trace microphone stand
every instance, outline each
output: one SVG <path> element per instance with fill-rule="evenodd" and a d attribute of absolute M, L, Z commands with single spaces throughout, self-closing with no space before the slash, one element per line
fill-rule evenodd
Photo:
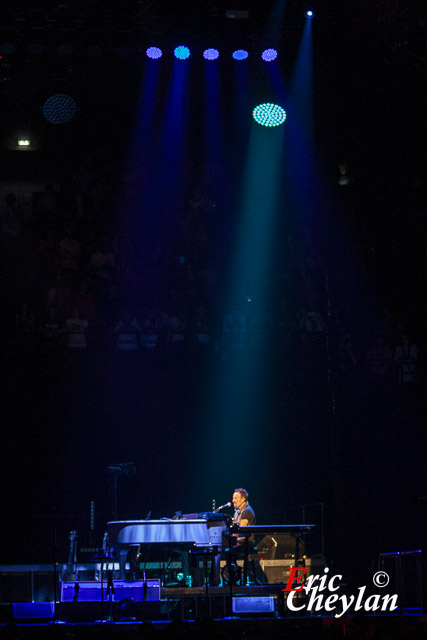
<path fill-rule="evenodd" d="M 53 622 L 54 624 L 58 621 L 57 610 L 58 586 L 58 573 L 57 550 L 57 527 L 56 508 L 54 505 L 53 510 L 53 551 L 52 555 L 53 565 L 54 594 Z"/>
<path fill-rule="evenodd" d="M 232 545 L 233 539 L 232 537 L 238 528 L 238 524 L 232 523 L 229 527 L 228 535 L 229 543 L 229 549 L 227 561 L 229 588 L 230 614 L 230 618 L 233 619 L 233 592 L 234 574 L 234 570 L 232 564 Z"/>
<path fill-rule="evenodd" d="M 109 601 L 109 612 L 107 618 L 107 622 L 113 622 L 112 607 L 112 600 L 114 592 L 113 575 L 113 574 L 112 570 L 108 569 L 107 572 L 107 590 Z"/>

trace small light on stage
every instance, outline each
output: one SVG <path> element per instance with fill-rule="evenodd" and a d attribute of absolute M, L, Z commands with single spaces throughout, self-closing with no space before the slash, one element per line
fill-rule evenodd
<path fill-rule="evenodd" d="M 160 48 L 156 47 L 150 47 L 146 49 L 146 56 L 152 59 L 159 59 L 162 55 L 162 51 Z"/>
<path fill-rule="evenodd" d="M 278 55 L 277 51 L 274 49 L 268 49 L 264 50 L 261 56 L 264 61 L 266 62 L 270 62 L 276 59 Z"/>
<path fill-rule="evenodd" d="M 219 52 L 217 49 L 211 48 L 210 49 L 206 49 L 203 53 L 203 57 L 207 60 L 212 61 L 210 60 L 215 60 L 219 58 Z"/>
<path fill-rule="evenodd" d="M 247 59 L 249 54 L 248 53 L 246 50 L 235 50 L 232 55 L 235 60 L 243 60 Z"/>
<path fill-rule="evenodd" d="M 183 60 L 188 59 L 190 55 L 190 51 L 188 47 L 180 45 L 175 48 L 174 53 L 175 57 L 178 59 Z"/>
<path fill-rule="evenodd" d="M 283 108 L 276 104 L 268 103 L 264 103 L 257 106 L 253 111 L 253 117 L 255 121 L 259 124 L 263 126 L 270 127 L 275 127 L 280 125 L 284 123 L 286 119 L 286 112 Z"/>
<path fill-rule="evenodd" d="M 19 139 L 17 142 L 18 146 L 21 147 L 29 147 L 30 145 L 31 144 L 29 139 Z"/>
<path fill-rule="evenodd" d="M 305 15 L 306 15 L 307 18 L 313 18 L 314 16 L 314 14 L 312 10 L 308 10 Z"/>

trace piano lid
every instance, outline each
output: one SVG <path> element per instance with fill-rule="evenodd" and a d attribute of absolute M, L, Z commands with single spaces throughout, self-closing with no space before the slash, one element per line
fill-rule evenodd
<path fill-rule="evenodd" d="M 121 544 L 185 544 L 208 545 L 219 545 L 221 541 L 222 531 L 226 529 L 226 520 L 209 521 L 204 519 L 193 519 L 183 520 L 163 519 L 161 520 L 121 521 L 112 521 L 107 523 L 109 533 L 111 541 Z"/>

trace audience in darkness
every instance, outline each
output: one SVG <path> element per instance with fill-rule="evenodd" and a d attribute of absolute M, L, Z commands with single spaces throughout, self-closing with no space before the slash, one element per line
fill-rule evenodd
<path fill-rule="evenodd" d="M 418 354 L 417 344 L 411 342 L 407 334 L 402 334 L 401 341 L 396 347 L 394 355 L 394 362 L 397 368 L 397 379 L 400 384 L 408 385 L 416 382 Z"/>
<path fill-rule="evenodd" d="M 326 253 L 317 233 L 304 231 L 300 243 L 296 232 L 285 235 L 282 255 L 276 265 L 275 279 L 278 298 L 258 307 L 246 301 L 240 308 L 227 309 L 223 297 L 225 291 L 228 237 L 234 225 L 213 201 L 214 183 L 203 181 L 194 188 L 181 209 L 164 211 L 165 215 L 150 226 L 149 216 L 141 211 L 141 199 L 134 180 L 123 180 L 125 210 L 117 233 L 112 232 L 113 189 L 106 173 L 98 170 L 93 156 L 87 156 L 70 184 L 57 191 L 51 183 L 33 197 L 31 215 L 27 218 L 16 195 L 11 192 L 5 197 L 0 219 L 3 244 L 9 242 L 8 259 L 14 293 L 11 302 L 16 332 L 18 336 L 40 334 L 48 345 L 66 345 L 83 350 L 94 343 L 101 349 L 113 344 L 118 351 L 193 351 L 198 349 L 227 355 L 246 349 L 268 349 L 301 344 L 293 353 L 303 368 L 316 359 L 324 363 L 327 349 L 338 374 L 350 378 L 358 371 L 365 371 L 367 378 L 412 385 L 418 377 L 418 347 L 401 327 L 393 336 L 393 317 L 389 310 L 383 310 L 366 322 L 369 315 L 360 311 L 365 301 L 357 300 L 358 293 L 348 273 L 333 273 L 332 278 L 336 288 L 331 294 L 327 285 Z M 352 181 L 343 162 L 339 167 L 340 185 L 346 186 Z M 375 330 L 377 339 L 368 343 Z"/>

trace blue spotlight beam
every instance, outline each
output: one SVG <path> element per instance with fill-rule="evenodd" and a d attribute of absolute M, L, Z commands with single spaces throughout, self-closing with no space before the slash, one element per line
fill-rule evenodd
<path fill-rule="evenodd" d="M 313 88 L 313 63 L 312 40 L 312 21 L 307 19 L 304 29 L 291 82 L 290 93 L 294 107 L 299 113 L 302 118 L 305 127 L 311 130 L 312 126 Z"/>
<path fill-rule="evenodd" d="M 207 64 L 205 67 L 205 83 L 204 130 L 205 157 L 216 165 L 220 166 L 224 164 L 225 153 L 224 144 L 224 135 L 222 118 L 220 82 L 218 65 L 214 64 Z"/>
<path fill-rule="evenodd" d="M 287 145 L 288 150 L 287 158 L 292 159 L 289 163 L 288 170 L 291 177 L 292 195 L 293 203 L 301 225 L 305 226 L 311 224 L 316 196 L 316 182 L 315 147 L 313 123 L 313 65 L 312 42 L 312 21 L 308 19 L 305 23 L 304 29 L 294 69 L 289 94 L 288 111 L 293 126 L 288 128 Z"/>
<path fill-rule="evenodd" d="M 156 147 L 156 154 L 152 163 L 150 187 L 147 194 L 147 205 L 153 213 L 162 216 L 174 206 L 179 206 L 183 182 L 181 178 L 182 160 L 184 155 L 186 136 L 188 89 L 188 78 L 189 66 L 175 59 L 169 93 L 163 118 L 163 124 Z"/>
<path fill-rule="evenodd" d="M 276 131 L 253 124 L 251 132 L 247 156 L 247 161 L 240 205 L 239 204 L 240 217 L 237 233 L 237 242 L 230 294 L 234 304 L 244 296 L 249 295 L 257 304 L 264 305 L 268 297 L 269 282 L 271 282 L 273 253 L 276 225 L 275 221 L 277 213 L 284 127 Z"/>

